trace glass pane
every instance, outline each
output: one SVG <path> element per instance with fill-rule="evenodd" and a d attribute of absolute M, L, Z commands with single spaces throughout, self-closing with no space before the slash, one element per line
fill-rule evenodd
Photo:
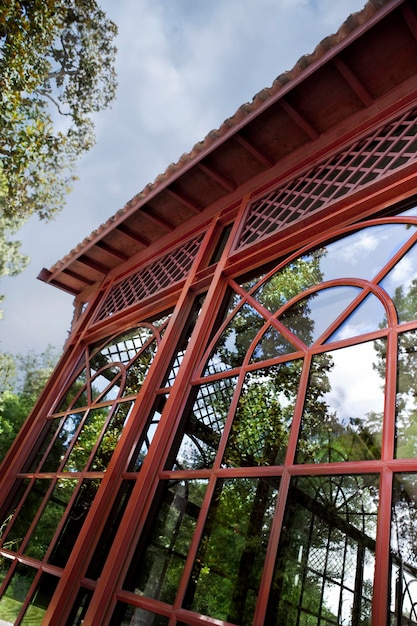
<path fill-rule="evenodd" d="M 195 401 L 188 413 L 179 447 L 175 461 L 170 461 L 169 465 L 175 463 L 175 467 L 179 469 L 201 469 L 211 467 L 214 461 L 235 388 L 237 379 L 232 377 L 231 379 L 222 379 L 199 387 Z"/>
<path fill-rule="evenodd" d="M 72 384 L 58 407 L 57 411 L 64 411 L 70 408 L 75 409 L 81 407 L 87 406 L 88 403 L 86 385 L 86 370 L 84 369 Z"/>
<path fill-rule="evenodd" d="M 348 277 L 357 278 L 373 279 L 387 263 L 395 252 L 414 234 L 416 226 L 407 224 L 386 224 L 377 226 L 373 226 L 356 231 L 307 255 L 290 262 L 269 279 L 253 295 L 272 313 L 291 299 L 314 285 L 330 280 Z"/>
<path fill-rule="evenodd" d="M 140 326 L 118 336 L 110 340 L 100 349 L 100 344 L 96 344 L 90 348 L 90 353 L 93 355 L 90 360 L 90 365 L 93 373 L 110 363 L 120 363 L 127 365 L 147 343 L 153 336 L 153 332 L 151 328 L 147 326 Z"/>
<path fill-rule="evenodd" d="M 363 334 L 387 327 L 386 311 L 381 301 L 374 295 L 370 294 L 365 299 L 339 327 L 327 341 L 338 341 L 359 336 Z"/>
<path fill-rule="evenodd" d="M 408 624 L 412 625 L 417 623 L 417 555 L 416 551 L 417 539 L 417 474 L 399 474 L 394 476 L 391 530 L 391 578 L 392 582 L 391 589 L 391 614 L 396 616 L 396 624 Z"/>
<path fill-rule="evenodd" d="M 323 280 L 327 280 L 346 277 L 357 277 L 372 280 L 390 259 L 395 252 L 414 234 L 416 226 L 407 224 L 383 224 L 362 229 L 328 245 L 324 248 L 325 252 L 320 265 L 320 269 L 323 275 Z"/>
<path fill-rule="evenodd" d="M 110 623 L 114 626 L 168 626 L 169 622 L 169 618 L 149 612 L 143 609 L 125 604 L 121 602 L 118 602 Z"/>
<path fill-rule="evenodd" d="M 174 383 L 190 339 L 201 310 L 206 294 L 204 293 L 196 298 L 191 312 L 189 316 L 181 337 L 176 348 L 176 351 L 172 359 L 167 373 L 162 384 L 162 387 L 171 387 Z"/>
<path fill-rule="evenodd" d="M 56 484 L 48 501 L 32 533 L 29 541 L 24 551 L 25 554 L 39 560 L 43 559 L 51 541 L 75 488 L 77 484 L 76 480 L 59 479 Z"/>
<path fill-rule="evenodd" d="M 133 394 L 137 394 L 140 390 L 155 355 L 157 348 L 157 344 L 155 340 L 142 351 L 130 367 L 128 368 L 127 373 L 125 388 L 123 395 L 125 396 Z"/>
<path fill-rule="evenodd" d="M 36 454 L 26 461 L 22 468 L 22 472 L 34 472 L 37 468 L 43 456 L 51 442 L 57 430 L 61 424 L 61 420 L 57 418 L 47 420 L 42 435 L 40 436 L 38 444 L 42 442 L 37 450 L 35 445 Z"/>
<path fill-rule="evenodd" d="M 208 375 L 229 370 L 233 368 L 238 367 L 242 364 L 245 355 L 256 335 L 265 323 L 265 319 L 252 307 L 245 303 L 234 316 L 221 336 L 217 343 L 204 371 L 204 375 Z"/>
<path fill-rule="evenodd" d="M 123 429 L 126 424 L 133 406 L 133 402 L 126 402 L 117 406 L 109 422 L 105 431 L 99 447 L 93 459 L 90 469 L 90 471 L 105 471 L 111 458 L 113 453 L 122 433 Z"/>
<path fill-rule="evenodd" d="M 84 618 L 88 608 L 92 595 L 92 591 L 81 588 L 75 601 L 73 604 L 71 612 L 65 626 L 82 626 L 84 622 Z"/>
<path fill-rule="evenodd" d="M 16 510 L 22 500 L 30 482 L 29 480 L 24 480 L 18 479 L 10 491 L 7 501 L 3 502 L 2 506 L 0 522 L 0 539 L 3 543 L 3 538 L 8 528 L 13 521 Z M 12 544 L 7 544 L 7 539 L 3 546 L 7 549 L 14 550 Z"/>
<path fill-rule="evenodd" d="M 264 360 L 290 354 L 296 351 L 298 348 L 291 344 L 289 340 L 279 331 L 271 325 L 266 330 L 263 334 L 261 339 L 254 349 L 250 359 L 250 363 L 258 363 Z"/>
<path fill-rule="evenodd" d="M 21 622 L 21 626 L 41 626 L 44 615 L 57 586 L 59 579 L 51 574 L 43 573 L 40 579 L 35 592 Z"/>
<path fill-rule="evenodd" d="M 417 369 L 417 354 L 416 350 L 417 340 L 417 331 L 413 331 L 399 335 L 396 410 L 396 458 L 413 458 L 417 457 Z"/>
<path fill-rule="evenodd" d="M 106 560 L 128 502 L 134 485 L 134 481 L 123 481 L 109 515 L 105 526 L 102 532 L 93 556 L 86 574 L 87 578 L 95 580 L 99 577 Z M 55 563 L 55 556 L 53 553 L 51 562 Z M 60 544 L 61 540 L 57 543 Z"/>
<path fill-rule="evenodd" d="M 9 571 L 9 569 L 13 563 L 14 562 L 10 559 L 6 557 L 1 556 L 0 559 L 0 588 L 3 583 Z"/>
<path fill-rule="evenodd" d="M 417 316 L 417 245 L 414 245 L 408 253 L 398 262 L 387 276 L 381 281 L 381 285 L 393 299 L 400 322 L 413 321 Z"/>
<path fill-rule="evenodd" d="M 22 564 L 18 564 L 12 577 L 3 595 L 0 600 L 0 620 L 9 625 L 14 624 L 28 593 L 38 571 Z"/>
<path fill-rule="evenodd" d="M 377 342 L 368 342 L 322 354 L 313 357 L 302 419 L 297 455 L 297 463 L 310 462 L 318 463 L 360 460 L 379 458 L 381 451 L 381 437 L 384 403 L 384 367 L 378 371 L 376 365 L 377 355 L 386 352 L 384 340 Z"/>
<path fill-rule="evenodd" d="M 292 261 L 281 269 L 264 283 L 260 287 L 253 295 L 260 303 L 272 313 L 274 313 L 287 302 L 310 287 L 320 283 L 324 280 L 320 265 L 320 260 L 324 253 L 322 249 L 311 254 Z"/>
<path fill-rule="evenodd" d="M 148 452 L 162 414 L 162 412 L 166 402 L 167 396 L 163 395 L 158 397 L 150 416 L 144 428 L 137 448 L 130 463 L 128 471 L 138 472 L 140 469 Z"/>
<path fill-rule="evenodd" d="M 70 555 L 72 549 L 79 535 L 84 522 L 100 485 L 100 480 L 84 480 L 68 514 L 63 527 L 55 544 L 54 548 L 48 561 L 51 563 L 60 567 L 64 567 Z M 64 481 L 67 482 L 75 482 L 73 481 Z"/>
<path fill-rule="evenodd" d="M 184 602 L 185 608 L 241 626 L 251 625 L 257 597 L 278 489 L 278 479 L 228 479 L 217 483 L 203 533 L 203 537 L 198 552 Z"/>
<path fill-rule="evenodd" d="M 378 487 L 379 477 L 371 475 L 358 476 L 333 476 L 295 477 L 291 481 L 284 517 L 265 625 L 287 626 L 337 624 L 360 625 L 370 624 L 370 617 L 375 558 L 374 560 L 378 499 Z"/>
<path fill-rule="evenodd" d="M 72 444 L 75 435 L 80 425 L 85 413 L 79 413 L 71 414 L 66 417 L 51 449 L 46 459 L 41 468 L 41 472 L 56 472 L 61 464 L 68 450 Z"/>
<path fill-rule="evenodd" d="M 14 518 L 14 523 L 7 535 L 4 546 L 7 550 L 18 551 L 21 544 L 40 506 L 51 483 L 51 479 L 43 480 L 38 479 L 33 482 L 31 489 L 18 513 Z"/>
<path fill-rule="evenodd" d="M 246 375 L 241 395 L 232 426 L 223 461 L 230 466 L 252 466 L 281 464 L 284 460 L 302 368 L 303 360 L 295 360 L 280 365 L 251 372 Z"/>
<path fill-rule="evenodd" d="M 63 470 L 69 472 L 82 472 L 86 465 L 92 450 L 100 436 L 104 425 L 108 417 L 110 411 L 110 407 L 102 407 L 95 409 L 90 409 L 74 444 L 71 452 L 64 466 Z"/>
<path fill-rule="evenodd" d="M 172 481 L 163 485 L 163 490 L 158 511 L 155 519 L 150 522 L 147 537 L 143 537 L 124 585 L 125 589 L 169 603 L 173 602 L 182 573 L 206 489 L 207 481 L 197 480 Z"/>
<path fill-rule="evenodd" d="M 91 381 L 91 402 L 102 402 L 114 400 L 120 395 L 120 387 L 122 382 L 121 377 L 121 370 L 119 366 L 115 365 L 110 365 L 112 366 L 103 369 L 98 373 L 95 374 Z"/>
<path fill-rule="evenodd" d="M 361 290 L 355 287 L 334 287 L 317 291 L 302 299 L 292 306 L 280 316 L 279 320 L 297 336 L 304 344 L 308 346 L 315 342 L 329 326 L 351 303 L 359 294 Z"/>

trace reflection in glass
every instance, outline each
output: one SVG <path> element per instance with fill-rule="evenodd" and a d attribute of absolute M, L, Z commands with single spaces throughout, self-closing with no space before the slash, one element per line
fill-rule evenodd
<path fill-rule="evenodd" d="M 417 287 L 417 245 L 414 245 L 394 267 L 380 283 L 390 296 L 394 302 L 400 323 L 416 319 Z"/>
<path fill-rule="evenodd" d="M 378 350 L 385 352 L 385 339 L 378 342 L 368 342 L 317 355 L 313 357 L 303 413 L 297 456 L 297 463 L 310 462 L 316 463 L 344 461 L 364 460 L 380 458 L 381 446 L 381 436 L 384 402 L 384 372 L 376 370 L 375 363 Z"/>
<path fill-rule="evenodd" d="M 4 547 L 9 550 L 18 551 L 19 548 L 40 506 L 51 483 L 50 479 L 33 480 L 32 486 L 24 502 L 17 515 L 11 519 L 12 526 L 5 539 Z"/>
<path fill-rule="evenodd" d="M 224 427 L 237 380 L 236 378 L 228 378 L 215 381 L 199 386 L 195 400 L 188 412 L 174 466 L 178 469 L 200 469 L 212 467 Z"/>
<path fill-rule="evenodd" d="M 14 624 L 20 611 L 35 577 L 37 570 L 19 563 L 16 568 L 0 601 L 0 620 L 7 624 Z"/>
<path fill-rule="evenodd" d="M 317 291 L 302 299 L 292 306 L 281 315 L 279 320 L 297 336 L 302 341 L 307 345 L 310 345 L 317 340 L 332 322 L 350 305 L 360 292 L 359 288 L 347 286 L 330 288 Z"/>
<path fill-rule="evenodd" d="M 247 374 L 244 380 L 243 386 L 224 457 L 224 463 L 230 466 L 252 466 L 281 464 L 284 460 L 294 409 L 302 367 L 302 360 L 294 360 L 272 367 L 254 371 Z"/>
<path fill-rule="evenodd" d="M 323 280 L 329 280 L 346 276 L 362 278 L 372 280 L 386 264 L 397 250 L 414 234 L 416 226 L 407 224 L 382 224 L 384 225 L 372 226 L 356 231 L 345 237 L 326 246 L 327 253 L 322 262 Z"/>
<path fill-rule="evenodd" d="M 391 615 L 396 617 L 396 624 L 408 624 L 413 625 L 417 623 L 417 554 L 416 550 L 417 540 L 417 474 L 398 474 L 394 475 L 391 532 L 391 600 L 390 607 Z"/>
<path fill-rule="evenodd" d="M 234 316 L 222 334 L 213 351 L 208 361 L 203 375 L 208 375 L 229 370 L 241 365 L 248 349 L 255 336 L 265 323 L 265 319 L 252 307 L 245 303 Z"/>
<path fill-rule="evenodd" d="M 323 274 L 320 265 L 321 258 L 326 251 L 322 249 L 304 257 L 300 257 L 292 261 L 285 266 L 261 285 L 253 295 L 266 309 L 273 313 L 294 297 L 324 280 Z"/>
<path fill-rule="evenodd" d="M 88 402 L 86 384 L 87 377 L 85 368 L 83 370 L 72 384 L 66 393 L 62 401 L 58 407 L 58 411 L 63 411 L 68 409 L 71 407 L 73 410 L 77 408 L 87 406 Z"/>
<path fill-rule="evenodd" d="M 370 625 L 378 499 L 378 487 L 379 477 L 371 475 L 355 476 L 331 476 L 297 477 L 292 478 L 285 512 L 265 624 L 269 626 L 289 626 L 327 624 Z"/>
<path fill-rule="evenodd" d="M 145 349 L 144 348 L 129 367 L 127 371 L 125 387 L 123 395 L 126 396 L 139 393 L 157 350 L 157 343 L 154 339 Z"/>
<path fill-rule="evenodd" d="M 250 359 L 250 363 L 256 363 L 267 359 L 274 358 L 284 355 L 290 354 L 296 351 L 297 349 L 284 335 L 273 326 L 271 325 L 264 332 L 261 339 L 254 348 L 252 355 Z"/>
<path fill-rule="evenodd" d="M 187 481 L 171 481 L 163 485 L 163 490 L 160 497 L 158 510 L 155 518 L 150 522 L 147 537 L 143 537 L 123 587 L 138 594 L 154 598 L 165 602 L 172 603 L 175 597 L 197 521 L 206 489 L 207 481 L 201 480 L 191 480 Z"/>
<path fill-rule="evenodd" d="M 121 379 L 121 368 L 117 365 L 112 365 L 103 369 L 98 373 L 95 374 L 91 381 L 91 402 L 101 402 L 110 401 L 116 399 L 120 393 Z"/>
<path fill-rule="evenodd" d="M 185 608 L 241 626 L 248 626 L 252 624 L 253 617 L 278 490 L 278 479 L 228 479 L 217 482 L 190 581 L 184 601 Z"/>
<path fill-rule="evenodd" d="M 148 453 L 149 449 L 157 428 L 167 399 L 167 395 L 158 396 L 145 426 L 142 431 L 140 440 L 136 450 L 132 457 L 128 471 L 138 472 L 141 468 L 145 458 Z"/>
<path fill-rule="evenodd" d="M 374 294 L 369 294 L 363 301 L 339 327 L 327 341 L 330 342 L 352 338 L 370 332 L 387 327 L 387 322 L 386 311 L 382 303 Z"/>
<path fill-rule="evenodd" d="M 139 626 L 168 626 L 169 622 L 169 618 L 149 612 L 143 609 L 125 604 L 121 602 L 118 602 L 110 623 L 114 626 L 132 626 L 137 624 Z"/>
<path fill-rule="evenodd" d="M 416 348 L 417 342 L 417 333 L 415 330 L 399 335 L 398 344 L 398 360 L 397 383 L 396 412 L 396 458 L 413 458 L 417 457 L 417 354 Z"/>
<path fill-rule="evenodd" d="M 30 482 L 28 479 L 18 479 L 14 484 L 13 488 L 11 489 L 9 497 L 2 504 L 0 522 L 0 539 L 3 544 L 3 538 L 7 532 L 14 518 L 17 508 L 21 503 Z M 8 548 L 6 542 L 3 546 L 7 549 L 13 549 L 12 545 Z"/>
<path fill-rule="evenodd" d="M 110 363 L 120 363 L 127 365 L 144 346 L 152 339 L 153 335 L 152 329 L 148 326 L 139 326 L 119 335 L 107 342 L 100 349 L 101 342 L 90 347 L 90 353 L 93 355 L 90 360 L 92 371 L 97 371 L 102 367 Z"/>
<path fill-rule="evenodd" d="M 71 444 L 84 416 L 84 412 L 71 414 L 66 417 L 46 459 L 41 468 L 41 472 L 56 472 L 61 464 Z"/>
<path fill-rule="evenodd" d="M 90 601 L 92 596 L 93 591 L 81 588 L 73 605 L 68 619 L 66 623 L 67 626 L 82 626 L 84 623 L 84 618 L 89 606 Z"/>
<path fill-rule="evenodd" d="M 32 533 L 29 541 L 24 550 L 25 554 L 39 560 L 43 559 L 55 532 L 77 484 L 76 480 L 59 479 L 56 484 L 42 513 Z"/>
<path fill-rule="evenodd" d="M 64 466 L 63 470 L 69 472 L 80 472 L 84 470 L 92 450 L 101 434 L 104 425 L 109 415 L 110 406 L 94 409 L 90 409 L 79 433 L 76 439 L 69 456 Z"/>
<path fill-rule="evenodd" d="M 98 449 L 96 452 L 90 467 L 90 471 L 105 471 L 111 458 L 113 453 L 122 433 L 123 429 L 126 424 L 133 406 L 133 402 L 125 402 L 117 406 L 107 426 Z"/>
<path fill-rule="evenodd" d="M 25 613 L 22 621 L 20 622 L 21 626 L 41 626 L 44 615 L 56 588 L 59 580 L 57 577 L 46 573 L 42 573 L 34 594 Z"/>
<path fill-rule="evenodd" d="M 382 269 L 394 254 L 415 232 L 416 225 L 404 224 L 383 224 L 362 229 L 354 232 L 307 255 L 298 258 L 290 262 L 260 286 L 253 296 L 272 313 L 291 299 L 311 287 L 322 282 L 348 277 L 372 280 Z M 415 260 L 411 258 L 403 263 L 400 268 L 403 278 L 409 279 L 411 267 L 417 267 Z M 400 272 L 396 270 L 387 282 L 398 283 L 398 279 Z M 396 288 L 391 286 L 387 291 L 392 294 Z M 255 281 L 251 281 L 247 286 L 252 287 Z M 411 278 L 417 277 L 411 274 Z"/>
<path fill-rule="evenodd" d="M 22 468 L 22 472 L 34 472 L 37 468 L 42 458 L 53 439 L 57 431 L 61 424 L 61 421 L 58 417 L 53 419 L 48 419 L 45 424 L 43 431 L 38 441 L 39 448 L 35 449 L 33 454 L 29 456 L 25 464 Z"/>
<path fill-rule="evenodd" d="M 85 480 L 82 483 L 74 502 L 72 504 L 60 533 L 48 561 L 51 563 L 60 567 L 64 567 L 70 555 L 72 549 L 78 537 L 86 517 L 89 511 L 100 484 L 100 480 Z M 57 519 L 49 521 L 49 525 L 53 526 L 54 521 L 57 524 L 60 520 L 58 507 L 55 509 Z"/>
<path fill-rule="evenodd" d="M 98 542 L 86 573 L 87 578 L 95 580 L 99 578 L 112 545 L 115 536 L 118 530 L 121 520 L 126 508 L 134 485 L 134 480 L 122 481 L 122 483 L 114 502 L 106 524 L 102 531 Z M 54 554 L 52 555 L 51 562 L 55 562 Z M 58 545 L 60 544 L 61 540 L 59 540 Z"/>

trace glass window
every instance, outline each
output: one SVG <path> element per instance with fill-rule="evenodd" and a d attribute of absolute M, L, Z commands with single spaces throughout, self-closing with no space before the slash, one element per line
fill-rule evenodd
<path fill-rule="evenodd" d="M 161 484 L 162 493 L 159 500 L 159 509 L 154 519 L 150 520 L 147 532 L 140 543 L 124 585 L 124 588 L 137 594 L 146 596 L 166 602 L 173 602 L 183 570 L 207 486 L 207 481 L 201 480 L 179 480 Z"/>
<path fill-rule="evenodd" d="M 184 601 L 184 607 L 193 611 L 242 626 L 251 625 L 255 608 L 278 490 L 279 479 L 246 479 L 220 479 L 216 484 L 197 555 Z"/>
<path fill-rule="evenodd" d="M 293 478 L 290 485 L 280 539 L 265 624 L 274 625 L 297 626 L 301 624 L 337 624 L 364 625 L 370 623 L 375 554 L 379 477 L 371 475 L 353 476 L 302 476 Z"/>

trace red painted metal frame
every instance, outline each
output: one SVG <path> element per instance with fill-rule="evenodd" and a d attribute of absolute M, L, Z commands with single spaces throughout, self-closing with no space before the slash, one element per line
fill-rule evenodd
<path fill-rule="evenodd" d="M 324 202 L 312 221 L 309 210 L 302 212 L 287 231 L 285 221 L 277 217 L 272 231 L 257 231 L 257 236 L 266 238 L 249 245 L 241 234 L 248 213 L 261 203 L 255 189 L 248 190 L 237 207 L 224 206 L 209 222 L 201 215 L 205 230 L 190 258 L 187 253 L 181 257 L 181 245 L 172 251 L 174 263 L 180 257 L 180 271 L 175 289 L 168 288 L 163 276 L 150 291 L 136 293 L 135 274 L 110 277 L 94 295 L 89 306 L 77 322 L 67 344 L 64 356 L 1 469 L 0 486 L 2 493 L 8 492 L 17 476 L 33 479 L 41 474 L 21 474 L 21 464 L 35 444 L 45 420 L 55 410 L 58 394 L 70 381 L 88 344 L 112 333 L 130 328 L 133 320 L 147 320 L 171 307 L 173 312 L 161 344 L 106 472 L 76 472 L 79 490 L 83 478 L 101 478 L 102 482 L 65 569 L 60 569 L 24 556 L 24 542 L 17 556 L 5 550 L 4 554 L 38 569 L 32 589 L 43 571 L 57 575 L 61 579 L 43 622 L 52 626 L 62 626 L 69 614 L 81 585 L 95 591 L 83 624 L 102 626 L 109 623 L 117 599 L 166 616 L 171 626 L 179 622 L 226 626 L 226 622 L 183 610 L 182 604 L 217 478 L 280 477 L 281 483 L 255 615 L 253 623 L 260 626 L 264 623 L 268 596 L 290 480 L 292 476 L 307 475 L 377 473 L 380 477 L 380 495 L 373 605 L 373 626 L 386 626 L 387 610 L 392 480 L 394 473 L 417 471 L 417 460 L 394 458 L 397 333 L 417 328 L 415 321 L 397 325 L 396 312 L 391 302 L 376 284 L 381 276 L 371 282 L 358 279 L 349 282 L 364 289 L 344 315 L 344 319 L 368 293 L 375 293 L 384 304 L 390 327 L 331 344 L 339 348 L 383 337 L 388 339 L 388 355 L 385 394 L 385 420 L 382 435 L 382 454 L 380 460 L 301 465 L 293 463 L 303 409 L 303 393 L 298 396 L 286 457 L 283 465 L 246 468 L 223 468 L 221 462 L 238 400 L 237 392 L 232 402 L 215 463 L 211 469 L 182 471 L 166 469 L 166 462 L 191 391 L 201 383 L 238 375 L 237 391 L 241 388 L 245 374 L 260 367 L 249 363 L 249 354 L 240 368 L 208 376 L 201 374 L 207 357 L 226 325 L 226 320 L 214 335 L 213 328 L 226 293 L 230 289 L 247 300 L 265 319 L 265 325 L 258 334 L 255 343 L 269 324 L 286 334 L 299 349 L 290 358 L 304 357 L 304 363 L 299 387 L 306 392 L 311 355 L 330 349 L 323 342 L 343 319 L 338 317 L 313 346 L 307 347 L 287 331 L 277 318 L 282 311 L 302 296 L 298 296 L 277 312 L 270 313 L 238 284 L 238 277 L 274 259 L 285 257 L 265 278 L 284 264 L 316 246 L 362 227 L 359 223 L 348 229 L 342 226 L 379 212 L 417 192 L 415 155 L 408 155 L 407 167 L 391 176 L 387 185 L 383 178 L 384 171 L 364 190 L 351 189 L 334 208 Z M 147 598 L 137 596 L 123 589 L 123 582 L 138 540 L 152 506 L 159 482 L 173 479 L 206 478 L 209 482 L 175 602 L 172 606 Z M 102 530 L 106 524 L 119 488 L 125 478 L 134 481 L 135 485 L 99 581 L 85 578 Z M 158 396 L 163 394 L 168 397 L 149 452 L 139 473 L 128 472 L 129 462 L 141 436 L 141 430 Z M 169 389 L 163 387 L 163 381 L 197 296 L 207 290 L 207 294 L 174 383 Z M 219 261 L 212 268 L 207 265 L 224 224 L 231 221 L 233 228 Z M 132 291 L 127 300 L 117 298 L 122 284 Z M 168 251 L 156 268 L 160 276 L 171 255 Z M 50 492 L 58 478 L 69 474 L 51 472 Z M 402 247 L 392 258 L 390 267 L 394 266 L 405 251 Z M 349 281 L 333 279 L 327 286 L 347 285 Z M 288 356 L 265 362 L 266 366 L 288 360 Z M 185 249 L 197 229 L 183 237 Z M 324 162 L 337 169 L 336 156 Z M 33 530 L 41 513 L 40 508 L 28 531 Z M 382 224 L 382 220 L 368 219 L 367 225 Z M 404 218 L 390 218 L 390 222 L 404 222 Z M 278 193 L 274 190 L 267 193 L 268 200 Z M 76 489 L 66 508 L 76 499 Z M 353 155 L 353 151 L 345 150 L 342 155 Z M 393 160 L 399 155 L 399 151 L 391 154 Z M 314 292 L 314 287 L 302 294 Z M 21 612 L 29 602 L 29 595 Z"/>
<path fill-rule="evenodd" d="M 201 370 L 211 349 L 225 326 L 226 321 L 208 343 L 221 302 L 229 287 L 242 296 L 265 317 L 265 326 L 269 323 L 282 330 L 277 313 L 271 314 L 240 287 L 233 277 L 227 278 L 225 272 L 248 198 L 244 198 L 231 235 L 220 260 L 206 282 L 210 287 L 173 387 L 167 390 L 160 386 L 192 305 L 199 272 L 220 226 L 218 217 L 214 220 L 203 241 L 192 269 L 184 284 L 162 343 L 141 392 L 141 400 L 135 408 L 106 473 L 96 475 L 102 477 L 102 484 L 64 571 L 48 565 L 41 565 L 34 586 L 42 570 L 61 575 L 61 579 L 44 622 L 61 626 L 77 595 L 80 583 L 95 591 L 84 623 L 98 626 L 108 623 L 117 599 L 166 615 L 172 625 L 183 619 L 188 624 L 227 624 L 183 610 L 181 605 L 207 514 L 216 479 L 220 477 L 281 477 L 280 489 L 254 622 L 261 625 L 264 621 L 268 592 L 290 478 L 296 475 L 379 473 L 381 482 L 381 503 L 379 511 L 376 556 L 378 563 L 375 575 L 373 622 L 381 626 L 387 621 L 387 610 L 391 498 L 392 472 L 417 470 L 417 463 L 411 460 L 393 459 L 394 420 L 385 421 L 381 460 L 373 461 L 336 463 L 323 465 L 293 465 L 303 401 L 301 393 L 294 414 L 294 425 L 288 446 L 286 461 L 279 467 L 222 468 L 220 462 L 232 420 L 226 424 L 216 462 L 211 470 L 174 471 L 164 470 L 165 458 L 169 451 L 191 388 L 207 380 L 216 380 L 239 372 L 239 388 L 246 373 L 260 366 L 249 363 L 249 356 L 238 372 L 233 370 L 208 377 L 201 377 Z M 172 607 L 148 598 L 140 598 L 122 589 L 123 581 L 138 538 L 146 520 L 159 481 L 174 478 L 208 478 L 209 483 L 175 603 Z M 102 575 L 97 582 L 85 579 L 87 567 L 122 480 L 127 478 L 134 479 L 136 484 Z M 139 474 L 126 473 L 127 463 L 140 435 L 139 426 L 149 412 L 156 396 L 168 392 L 168 399 L 150 451 Z M 395 415 L 395 380 L 397 329 L 391 328 L 375 331 L 359 338 L 339 341 L 337 348 L 387 335 L 390 345 L 385 400 L 387 414 Z M 69 346 L 69 363 L 64 379 L 69 380 L 71 370 L 79 368 L 79 358 L 88 339 L 88 323 L 76 339 L 77 350 Z M 304 354 L 305 360 L 300 387 L 306 389 L 310 350 L 298 341 L 300 353 L 292 353 L 291 359 Z M 315 244 L 347 233 L 346 229 L 335 228 L 317 238 Z M 384 301 L 384 293 L 377 288 L 370 288 L 366 281 L 357 279 L 351 283 L 378 293 Z M 396 325 L 396 313 L 387 302 L 386 310 L 392 324 Z M 414 321 L 400 325 L 401 332 L 416 327 Z M 391 268 L 405 251 L 401 248 L 391 260 Z M 55 403 L 53 391 L 60 385 L 61 376 L 48 393 Z M 92 478 L 94 474 L 87 472 L 75 474 L 80 481 L 85 477 Z M 35 566 L 34 561 L 20 553 L 19 560 Z M 237 393 L 229 410 L 232 416 L 238 400 Z M 311 348 L 319 352 L 329 349 L 327 344 Z M 300 247 L 285 262 L 304 252 Z M 326 331 L 329 336 L 335 326 L 341 322 L 340 318 Z M 366 223 L 372 225 L 383 223 L 378 218 Z M 329 285 L 346 284 L 346 281 L 334 280 Z M 390 218 L 391 222 L 404 222 L 404 218 Z M 356 224 L 349 232 L 362 227 Z M 95 320 L 93 310 L 88 318 Z M 326 338 L 321 336 L 316 345 Z M 30 529 L 37 523 L 35 518 Z"/>

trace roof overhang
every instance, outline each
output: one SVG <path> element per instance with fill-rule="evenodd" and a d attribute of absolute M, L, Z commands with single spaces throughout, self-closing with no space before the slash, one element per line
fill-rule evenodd
<path fill-rule="evenodd" d="M 113 217 L 102 225 L 66 256 L 49 269 L 42 269 L 38 278 L 76 296 L 82 294 L 137 255 L 155 248 L 160 240 L 168 235 L 173 236 L 203 212 L 216 210 L 226 202 L 236 200 L 244 188 L 264 175 L 274 176 L 307 158 L 321 150 L 337 137 L 354 136 L 360 126 L 387 114 L 388 110 L 417 99 L 417 11 L 412 0 L 370 0 L 361 12 L 351 15 L 337 33 L 323 40 L 312 54 L 302 57 L 292 70 L 279 76 L 271 87 L 258 93 L 252 102 L 244 105 L 218 129 L 212 132 L 135 197 Z"/>

